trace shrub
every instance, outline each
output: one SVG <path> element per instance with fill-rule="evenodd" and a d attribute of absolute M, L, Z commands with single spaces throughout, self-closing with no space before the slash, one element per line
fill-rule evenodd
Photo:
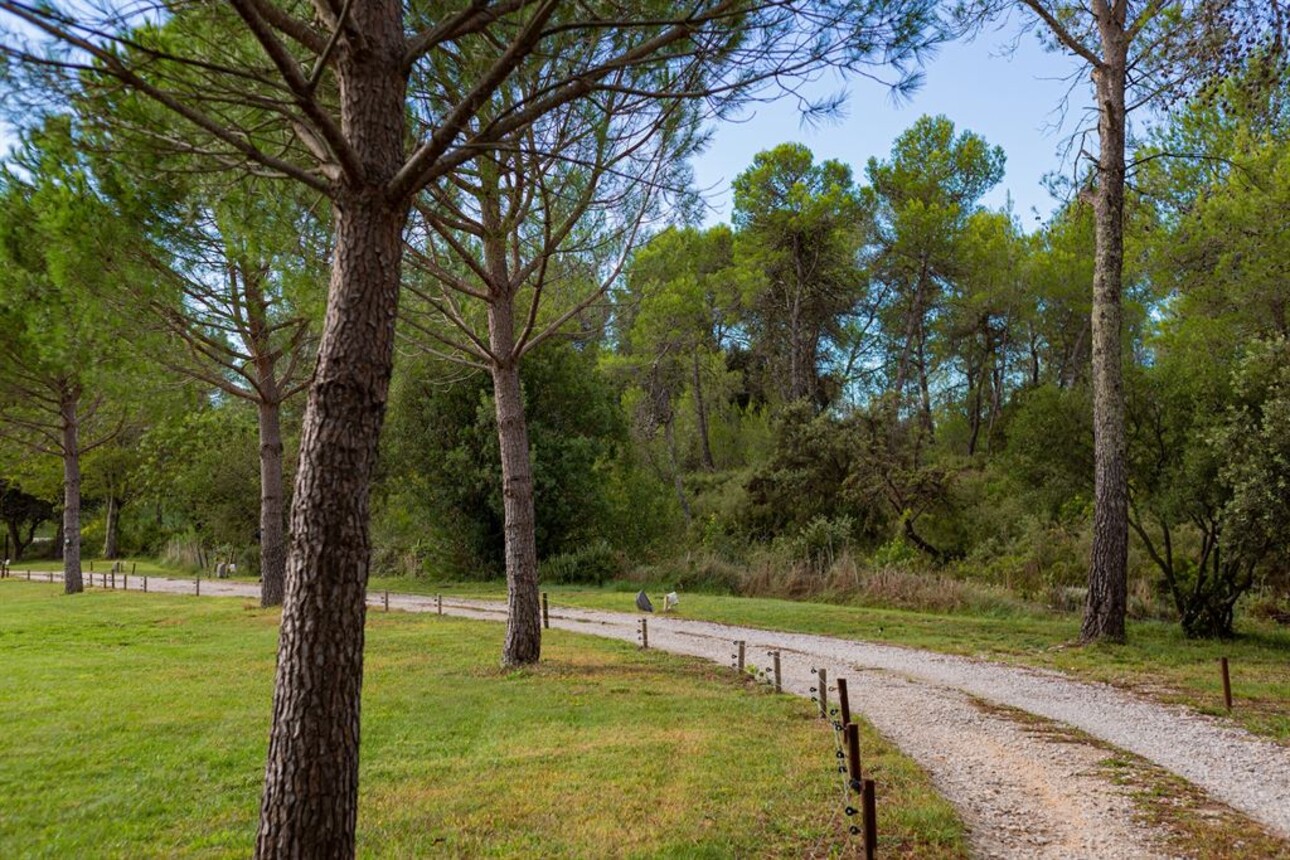
<path fill-rule="evenodd" d="M 577 584 L 602 585 L 605 581 L 621 574 L 625 569 L 625 558 L 602 538 L 570 552 L 561 553 L 545 559 L 540 566 L 540 577 L 543 582 L 555 584 Z"/>

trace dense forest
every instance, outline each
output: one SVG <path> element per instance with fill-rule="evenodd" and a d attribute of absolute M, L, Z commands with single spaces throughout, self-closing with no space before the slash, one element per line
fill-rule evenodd
<path fill-rule="evenodd" d="M 1085 189 L 1071 187 L 1053 218 L 1028 230 L 1016 212 L 983 208 L 981 198 L 1000 181 L 1007 153 L 943 117 L 922 117 L 893 142 L 888 156 L 859 165 L 819 160 L 798 142 L 764 150 L 733 180 L 733 223 L 704 228 L 682 220 L 684 197 L 597 188 L 556 212 L 510 187 L 498 196 L 532 227 L 498 252 L 542 259 L 545 291 L 516 291 L 514 312 L 536 333 L 517 370 L 531 458 L 535 546 L 542 582 L 600 584 L 617 578 L 675 588 L 856 600 L 940 610 L 1079 609 L 1091 542 L 1093 456 L 1090 311 L 1095 224 Z M 4 372 L 10 440 L 38 431 L 41 451 L 79 450 L 83 552 L 110 559 L 130 552 L 208 568 L 221 559 L 281 571 L 292 469 L 330 250 L 327 217 L 317 202 L 268 183 L 240 190 L 166 164 L 165 183 L 141 179 L 159 166 L 100 157 L 113 145 L 61 116 L 29 135 L 3 186 Z M 1132 535 L 1130 616 L 1177 618 L 1192 635 L 1230 635 L 1241 598 L 1252 612 L 1284 613 L 1290 562 L 1290 385 L 1284 216 L 1290 185 L 1288 90 L 1231 78 L 1215 93 L 1180 106 L 1138 144 L 1126 213 L 1124 368 Z M 485 251 L 434 240 L 485 208 L 462 197 L 491 180 L 483 174 L 421 207 L 407 238 L 406 299 L 373 500 L 374 570 L 450 580 L 504 576 L 506 520 L 495 389 L 488 376 L 488 322 L 468 281 Z M 62 520 L 64 462 L 9 443 L 2 504 L 13 558 L 59 551 L 64 535 L 40 542 Z M 75 408 L 79 439 L 57 437 L 50 416 Z M 538 248 L 563 221 L 577 221 L 576 241 Z M 627 227 L 604 213 L 636 206 Z M 548 188 L 579 178 L 546 172 Z M 683 176 L 657 180 L 670 193 Z"/>

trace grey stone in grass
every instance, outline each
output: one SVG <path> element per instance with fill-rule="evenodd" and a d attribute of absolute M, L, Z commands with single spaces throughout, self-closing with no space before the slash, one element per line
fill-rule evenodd
<path fill-rule="evenodd" d="M 636 605 L 639 610 L 652 613 L 654 610 L 652 603 L 646 594 L 643 590 L 636 595 Z"/>

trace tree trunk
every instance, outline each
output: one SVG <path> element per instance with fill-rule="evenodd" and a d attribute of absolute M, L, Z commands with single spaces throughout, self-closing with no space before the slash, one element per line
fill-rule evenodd
<path fill-rule="evenodd" d="M 103 558 L 111 560 L 118 558 L 118 540 L 120 509 L 121 505 L 115 494 L 109 492 L 107 498 L 107 505 L 103 551 Z"/>
<path fill-rule="evenodd" d="M 920 319 L 917 352 L 918 376 L 920 395 L 920 418 L 922 425 L 930 438 L 934 437 L 935 433 L 934 421 L 932 415 L 930 391 L 927 362 L 925 352 L 925 333 L 924 328 Z"/>
<path fill-rule="evenodd" d="M 60 406 L 62 425 L 62 450 L 64 470 L 64 502 L 62 535 L 64 590 L 67 595 L 83 592 L 80 537 L 80 500 L 79 431 L 77 410 L 79 394 L 75 392 L 66 392 Z"/>
<path fill-rule="evenodd" d="M 369 495 L 390 380 L 407 201 L 390 199 L 385 189 L 404 160 L 406 80 L 401 67 L 405 45 L 400 4 L 392 0 L 368 0 L 349 8 L 350 27 L 338 41 L 334 55 L 343 131 L 361 164 L 361 175 L 340 177 L 334 189 L 335 246 L 324 327 L 302 427 L 300 459 L 294 494 L 270 738 L 255 855 L 260 858 L 352 858 L 355 850 L 366 585 L 370 564 Z M 351 45 L 351 33 L 362 34 L 362 45 Z"/>
<path fill-rule="evenodd" d="M 513 309 L 508 298 L 499 298 L 488 307 L 490 348 L 502 361 L 491 368 L 501 458 L 504 513 L 505 559 L 508 589 L 507 601 L 508 617 L 502 661 L 503 666 L 521 666 L 538 662 L 541 654 L 541 624 L 536 543 L 533 477 L 515 343 Z"/>
<path fill-rule="evenodd" d="M 674 426 L 674 417 L 670 415 L 664 426 L 665 442 L 668 450 L 670 469 L 675 493 L 682 511 L 685 523 L 688 527 L 692 520 L 692 511 L 685 493 L 675 437 Z"/>
<path fill-rule="evenodd" d="M 1094 409 L 1095 459 L 1094 533 L 1086 605 L 1081 631 L 1081 641 L 1124 641 L 1125 635 L 1128 530 L 1125 408 L 1122 372 L 1122 321 L 1123 215 L 1125 176 L 1125 99 L 1127 40 L 1123 22 L 1111 14 L 1099 20 L 1104 61 L 1093 73 L 1099 109 L 1099 160 L 1095 201 L 1095 248 L 1092 324 L 1092 364 Z"/>
<path fill-rule="evenodd" d="M 715 471 L 715 463 L 711 449 L 707 414 L 702 392 L 702 384 L 699 352 L 696 350 L 693 355 L 693 385 L 697 425 L 700 441 L 700 448 L 703 468 L 709 471 Z"/>
<path fill-rule="evenodd" d="M 923 296 L 924 284 L 929 275 L 929 262 L 924 258 L 920 258 L 920 270 L 915 282 L 912 296 L 906 319 L 905 335 L 893 388 L 897 395 L 898 409 L 905 403 L 905 390 L 909 377 L 909 370 L 914 355 L 916 341 L 920 350 L 923 324 Z"/>
<path fill-rule="evenodd" d="M 260 474 L 261 481 L 259 542 L 260 550 L 261 606 L 266 607 L 281 605 L 283 601 L 286 555 L 283 508 L 283 447 L 280 423 L 280 405 L 275 398 L 272 402 L 262 401 L 258 402 Z"/>
<path fill-rule="evenodd" d="M 1029 338 L 1029 353 L 1031 365 L 1030 382 L 1031 388 L 1036 388 L 1040 385 L 1041 371 L 1041 364 L 1040 360 L 1038 338 L 1032 329 Z"/>
<path fill-rule="evenodd" d="M 12 550 L 11 560 L 16 561 L 21 560 L 26 549 L 29 546 L 34 535 L 35 524 L 30 525 L 28 533 L 28 538 L 25 542 L 21 536 L 21 528 L 17 522 L 11 520 L 7 522 L 7 529 L 10 539 Z"/>

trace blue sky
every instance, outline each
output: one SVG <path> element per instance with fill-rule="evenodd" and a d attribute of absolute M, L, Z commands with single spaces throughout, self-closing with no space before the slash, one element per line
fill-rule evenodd
<path fill-rule="evenodd" d="M 1083 109 L 1089 102 L 1088 77 L 1070 57 L 1046 51 L 1032 32 L 1016 37 L 1016 21 L 1011 27 L 943 47 L 926 65 L 924 85 L 907 101 L 895 105 L 882 85 L 864 80 L 840 81 L 835 77 L 823 78 L 815 88 L 819 94 L 845 89 L 851 94 L 842 118 L 803 126 L 795 102 L 783 99 L 756 107 L 745 121 L 718 125 L 709 149 L 693 161 L 696 187 L 709 190 L 708 224 L 729 220 L 731 180 L 750 164 L 755 153 L 790 140 L 809 146 L 818 159 L 833 158 L 852 165 L 858 182 L 864 180 L 864 165 L 869 157 L 887 158 L 895 138 L 923 114 L 945 114 L 960 129 L 970 129 L 1004 149 L 1007 160 L 1004 181 L 983 200 L 991 208 L 1003 207 L 1009 193 L 1023 228 L 1029 231 L 1039 224 L 1031 210 L 1046 219 L 1056 204 L 1041 183 L 1044 173 L 1071 168 L 1059 152 L 1083 120 Z M 1069 91 L 1071 106 L 1063 120 L 1059 107 Z"/>

